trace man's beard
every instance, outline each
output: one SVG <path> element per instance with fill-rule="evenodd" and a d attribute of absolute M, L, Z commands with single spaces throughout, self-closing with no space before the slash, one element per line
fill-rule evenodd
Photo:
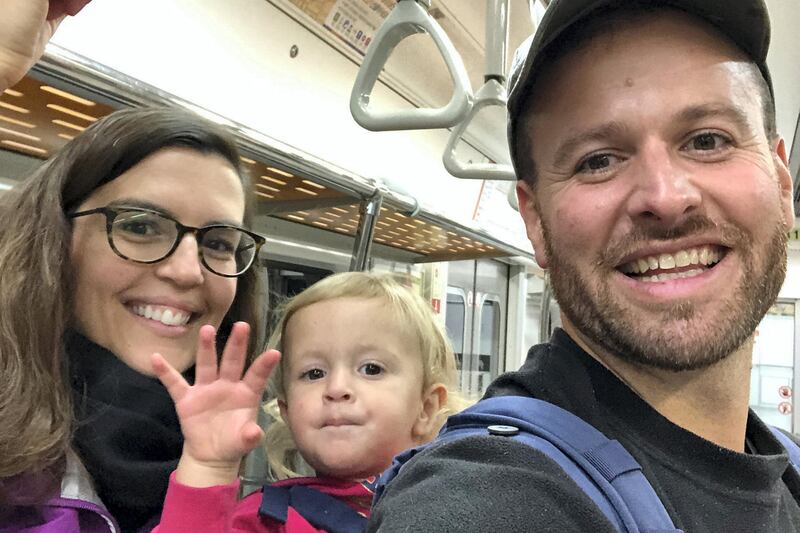
<path fill-rule="evenodd" d="M 698 310 L 693 302 L 686 300 L 665 305 L 659 304 L 651 309 L 641 309 L 616 298 L 609 283 L 620 258 L 636 249 L 636 244 L 656 240 L 669 240 L 717 227 L 705 217 L 696 216 L 688 220 L 679 227 L 669 229 L 641 228 L 600 256 L 592 267 L 598 286 L 593 288 L 571 263 L 553 246 L 550 232 L 544 227 L 545 244 L 550 263 L 549 272 L 554 294 L 564 314 L 595 346 L 631 363 L 673 371 L 695 370 L 710 366 L 731 354 L 746 342 L 776 299 L 785 277 L 787 253 L 786 248 L 787 236 L 779 225 L 764 250 L 754 251 L 752 240 L 746 233 L 732 225 L 722 226 L 723 243 L 736 251 L 743 267 L 741 279 L 730 281 L 738 284 L 730 295 L 721 300 L 714 317 Z M 643 320 L 643 314 L 662 317 L 661 324 Z M 759 254 L 763 257 L 761 268 L 756 272 L 756 259 Z"/>

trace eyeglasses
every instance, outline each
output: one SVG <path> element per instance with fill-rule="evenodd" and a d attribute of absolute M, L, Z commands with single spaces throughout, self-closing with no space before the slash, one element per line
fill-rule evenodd
<path fill-rule="evenodd" d="M 183 237 L 188 233 L 193 233 L 197 241 L 201 263 L 212 273 L 225 277 L 236 277 L 245 273 L 252 264 L 265 240 L 262 236 L 239 227 L 222 224 L 213 224 L 199 228 L 184 225 L 172 218 L 160 212 L 144 208 L 119 206 L 121 207 L 102 207 L 68 214 L 70 219 L 95 214 L 105 214 L 108 243 L 113 251 L 119 256 L 127 260 L 147 264 L 156 263 L 169 257 L 177 248 Z"/>

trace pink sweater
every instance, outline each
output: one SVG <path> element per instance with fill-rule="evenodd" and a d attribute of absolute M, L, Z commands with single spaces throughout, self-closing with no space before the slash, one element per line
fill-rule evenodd
<path fill-rule="evenodd" d="M 258 491 L 237 502 L 236 497 L 239 485 L 238 480 L 230 484 L 203 488 L 190 487 L 177 483 L 174 472 L 171 476 L 160 523 L 152 533 L 215 532 L 317 533 L 323 530 L 315 528 L 289 505 L 285 524 L 271 517 L 258 515 L 263 495 Z M 273 483 L 275 487 L 305 486 L 334 497 L 343 502 L 363 516 L 368 517 L 373 494 L 365 483 L 324 478 L 294 478 Z"/>

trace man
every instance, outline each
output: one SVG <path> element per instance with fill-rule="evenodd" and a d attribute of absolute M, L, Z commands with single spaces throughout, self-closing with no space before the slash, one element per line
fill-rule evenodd
<path fill-rule="evenodd" d="M 519 395 L 537 397 L 571 412 L 623 445 L 639 463 L 677 528 L 693 532 L 761 532 L 800 531 L 800 479 L 779 442 L 748 407 L 753 331 L 777 296 L 786 272 L 786 234 L 795 221 L 785 145 L 775 132 L 771 84 L 765 61 L 769 38 L 769 22 L 763 0 L 653 0 L 647 1 L 553 0 L 530 48 L 512 75 L 509 102 L 509 133 L 521 212 L 539 264 L 548 270 L 562 313 L 563 330 L 557 330 L 549 343 L 533 347 L 522 370 L 498 377 L 486 396 Z M 551 458 L 510 438 L 474 435 L 435 446 L 413 458 L 390 485 L 374 511 L 369 531 L 614 531 L 612 524 Z"/>

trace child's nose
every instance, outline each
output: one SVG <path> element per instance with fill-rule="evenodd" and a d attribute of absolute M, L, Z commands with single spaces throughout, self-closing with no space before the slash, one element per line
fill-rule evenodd
<path fill-rule="evenodd" d="M 326 399 L 330 401 L 347 401 L 353 398 L 353 393 L 350 380 L 345 371 L 335 371 L 330 374 L 325 392 Z"/>

